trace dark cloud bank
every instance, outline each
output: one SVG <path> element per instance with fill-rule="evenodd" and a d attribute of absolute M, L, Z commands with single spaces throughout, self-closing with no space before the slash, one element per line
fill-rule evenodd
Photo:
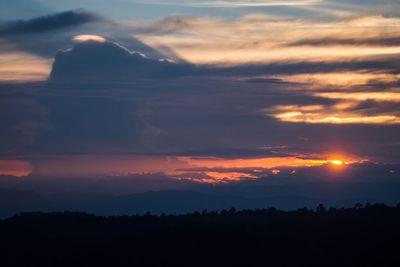
<path fill-rule="evenodd" d="M 305 39 L 294 42 L 287 45 L 290 46 L 341 46 L 345 45 L 354 46 L 354 45 L 361 46 L 396 46 L 400 45 L 400 36 L 394 36 L 388 37 L 380 36 L 382 37 L 368 38 L 323 38 Z"/>
<path fill-rule="evenodd" d="M 75 11 L 69 11 L 52 15 L 25 20 L 6 22 L 0 23 L 0 37 L 12 36 L 13 35 L 30 34 L 43 32 L 81 25 L 87 23 L 101 21 L 102 19 L 101 17 L 92 13 L 86 12 L 82 10 L 77 10 Z"/>
<path fill-rule="evenodd" d="M 117 24 L 102 17 L 94 13 L 89 12 L 82 9 L 78 9 L 39 17 L 31 19 L 8 21 L 0 22 L 0 41 L 5 41 L 5 45 L 0 43 L 0 51 L 4 52 L 20 50 L 35 54 L 48 58 L 54 58 L 58 50 L 69 48 L 74 45 L 72 40 L 75 35 L 91 33 L 111 36 L 119 42 L 130 48 L 141 52 L 154 59 L 162 58 L 160 53 L 132 36 L 127 35 L 126 30 Z M 180 59 L 171 52 L 169 55 L 175 59 Z"/>
<path fill-rule="evenodd" d="M 93 153 L 110 152 L 188 155 L 197 150 L 203 157 L 206 150 L 209 155 L 221 156 L 221 151 L 230 151 L 227 156 L 234 157 L 231 151 L 245 151 L 237 154 L 248 157 L 249 151 L 257 151 L 261 147 L 285 145 L 317 153 L 332 150 L 332 146 L 359 152 L 363 155 L 394 158 L 398 155 L 398 150 L 389 149 L 398 142 L 398 125 L 318 125 L 282 123 L 263 114 L 260 110 L 277 105 L 333 105 L 336 101 L 315 97 L 301 90 L 292 91 L 287 89 L 297 85 L 274 80 L 265 79 L 260 83 L 241 81 L 237 77 L 251 77 L 259 73 L 275 73 L 325 71 L 333 68 L 329 64 L 307 63 L 289 63 L 285 65 L 245 66 L 226 68 L 204 67 L 148 58 L 141 53 L 132 51 L 113 41 L 101 42 L 89 41 L 75 44 L 73 48 L 61 51 L 57 54 L 48 83 L 30 91 L 31 85 L 14 86 L 15 90 L 3 90 L 1 99 L 2 103 L 3 126 L 10 130 L 1 134 L 2 151 L 11 151 L 16 154 L 55 153 Z M 398 70 L 396 63 L 382 59 L 372 64 L 371 68 L 389 67 Z M 362 62 L 336 63 L 336 68 L 345 69 L 352 65 L 356 68 L 365 68 Z"/>
<path fill-rule="evenodd" d="M 279 74 L 320 73 L 330 72 L 360 70 L 367 71 L 384 71 L 398 74 L 400 69 L 397 56 L 375 58 L 370 58 L 363 61 L 349 61 L 325 63 L 323 62 L 290 62 L 250 65 L 227 67 L 205 66 L 197 66 L 185 63 L 176 63 L 171 61 L 159 54 L 160 58 L 156 59 L 147 57 L 142 53 L 133 51 L 111 40 L 104 42 L 89 41 L 76 44 L 73 48 L 57 52 L 50 77 L 51 81 L 71 82 L 88 81 L 131 82 L 139 79 L 164 78 L 174 78 L 184 76 L 194 76 L 206 79 L 212 77 L 249 77 L 258 75 Z M 270 83 L 275 83 L 280 81 L 275 79 L 266 79 L 265 82 Z M 254 81 L 254 79 L 249 79 L 249 81 Z"/>
<path fill-rule="evenodd" d="M 72 82 L 86 81 L 105 82 L 103 81 L 126 82 L 142 79 L 173 78 L 186 74 L 189 74 L 192 66 L 188 64 L 179 64 L 171 62 L 165 59 L 154 60 L 149 58 L 145 55 L 138 52 L 131 52 L 126 48 L 116 43 L 109 41 L 102 42 L 92 41 L 89 41 L 76 44 L 72 49 L 59 52 L 56 56 L 50 76 L 50 81 L 55 82 L 63 82 L 74 81 Z"/>

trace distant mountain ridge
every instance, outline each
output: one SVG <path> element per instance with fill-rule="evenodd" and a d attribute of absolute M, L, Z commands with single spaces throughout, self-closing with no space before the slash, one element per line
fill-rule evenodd
<path fill-rule="evenodd" d="M 286 195 L 270 197 L 262 197 L 252 198 L 232 195 L 228 195 L 205 193 L 194 191 L 166 191 L 150 192 L 119 196 L 91 195 L 69 193 L 69 194 L 56 194 L 45 196 L 29 191 L 5 190 L 0 190 L 0 218 L 10 217 L 17 213 L 42 211 L 46 212 L 61 211 L 74 211 L 87 212 L 105 216 L 116 215 L 122 215 L 143 214 L 147 212 L 154 214 L 181 214 L 204 210 L 211 211 L 218 211 L 232 208 L 239 209 L 251 209 L 270 208 L 272 207 L 284 210 L 293 210 L 304 207 L 315 208 L 318 204 L 322 203 L 328 206 L 353 206 L 357 202 L 366 202 L 370 200 L 358 200 L 336 201 L 319 199 L 293 195 Z"/>

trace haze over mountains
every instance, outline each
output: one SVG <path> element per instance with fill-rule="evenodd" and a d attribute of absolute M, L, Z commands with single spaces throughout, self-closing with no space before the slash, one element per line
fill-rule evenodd
<path fill-rule="evenodd" d="M 218 211 L 234 207 L 238 209 L 249 209 L 274 207 L 285 210 L 293 210 L 305 207 L 314 208 L 320 204 L 336 207 L 353 207 L 355 203 L 383 203 L 394 206 L 398 203 L 399 187 L 397 176 L 390 174 L 389 170 L 398 170 L 399 165 L 380 166 L 380 171 L 372 172 L 378 166 L 369 166 L 365 163 L 352 173 L 333 176 L 324 178 L 331 180 L 340 179 L 332 182 L 319 181 L 319 177 L 324 176 L 324 167 L 318 167 L 313 170 L 308 169 L 300 170 L 297 178 L 288 176 L 283 173 L 253 181 L 231 182 L 227 184 L 211 185 L 165 177 L 160 174 L 140 178 L 134 175 L 123 177 L 83 177 L 79 178 L 69 177 L 59 178 L 29 176 L 17 182 L 13 177 L 1 177 L 0 212 L 1 217 L 9 217 L 16 213 L 39 211 L 44 211 L 48 212 L 70 210 L 93 213 L 99 215 L 108 215 L 141 214 L 148 212 L 155 214 L 181 214 L 197 211 Z M 380 175 L 385 170 L 386 176 Z M 303 181 L 308 178 L 308 182 Z"/>
<path fill-rule="evenodd" d="M 277 208 L 283 210 L 294 210 L 305 207 L 312 209 L 323 203 L 325 205 L 329 207 L 352 207 L 357 203 L 380 203 L 382 202 L 374 199 L 355 199 L 339 200 L 317 199 L 293 195 L 270 197 L 243 197 L 227 194 L 219 195 L 190 191 L 167 191 L 151 192 L 122 196 L 108 196 L 86 195 L 73 193 L 55 194 L 45 196 L 35 193 L 27 191 L 13 191 L 1 190 L 0 207 L 0 218 L 7 218 L 19 213 L 34 212 L 60 212 L 68 210 L 91 213 L 102 216 L 129 215 L 144 214 L 148 212 L 156 215 L 165 214 L 183 214 L 195 212 L 210 211 L 218 211 L 227 210 L 234 207 L 238 210 L 247 209 L 254 209 Z M 394 206 L 397 203 L 391 202 L 385 202 Z"/>

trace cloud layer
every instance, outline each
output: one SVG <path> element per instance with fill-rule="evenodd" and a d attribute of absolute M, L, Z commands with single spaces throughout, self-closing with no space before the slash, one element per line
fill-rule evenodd
<path fill-rule="evenodd" d="M 391 56 L 400 52 L 397 40 L 400 21 L 398 17 L 387 17 L 380 15 L 359 15 L 336 18 L 325 20 L 299 20 L 295 18 L 284 18 L 271 16 L 264 14 L 250 14 L 237 18 L 191 17 L 171 17 L 153 24 L 130 24 L 130 26 L 140 39 L 154 47 L 163 46 L 168 46 L 172 48 L 184 58 L 193 63 L 239 64 L 301 61 L 314 62 L 355 61 L 364 61 L 377 56 Z"/>
<path fill-rule="evenodd" d="M 156 4 L 161 5 L 171 5 L 204 8 L 222 8 L 220 7 L 229 8 L 233 8 L 256 7 L 261 7 L 282 6 L 304 6 L 316 4 L 322 2 L 322 0 L 290 0 L 286 1 L 256 0 L 249 1 L 249 0 L 220 1 L 203 1 L 199 0 L 183 1 L 147 1 L 146 3 Z"/>

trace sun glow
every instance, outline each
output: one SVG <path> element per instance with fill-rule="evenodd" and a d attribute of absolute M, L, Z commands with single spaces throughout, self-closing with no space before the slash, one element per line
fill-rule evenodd
<path fill-rule="evenodd" d="M 20 160 L 0 160 L 0 176 L 8 176 L 21 177 L 25 177 L 31 174 L 33 169 L 32 165 L 28 162 Z"/>
<path fill-rule="evenodd" d="M 78 35 L 73 37 L 73 41 L 78 42 L 94 41 L 97 42 L 102 43 L 106 42 L 106 39 L 104 37 L 97 35 Z"/>
<path fill-rule="evenodd" d="M 345 161 L 339 160 L 335 159 L 337 160 L 331 160 L 328 162 L 336 166 L 341 166 L 347 163 L 343 162 Z"/>

